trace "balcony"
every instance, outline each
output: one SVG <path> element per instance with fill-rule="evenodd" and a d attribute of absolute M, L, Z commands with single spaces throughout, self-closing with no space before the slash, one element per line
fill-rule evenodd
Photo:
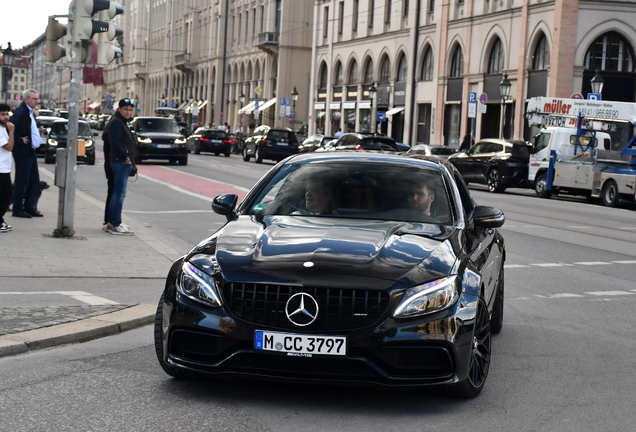
<path fill-rule="evenodd" d="M 278 54 L 279 37 L 279 33 L 273 32 L 263 32 L 258 34 L 258 41 L 256 45 L 259 48 L 271 54 Z"/>
<path fill-rule="evenodd" d="M 184 53 L 175 55 L 175 67 L 183 72 L 187 72 L 192 70 L 194 65 L 190 62 L 191 53 Z"/>

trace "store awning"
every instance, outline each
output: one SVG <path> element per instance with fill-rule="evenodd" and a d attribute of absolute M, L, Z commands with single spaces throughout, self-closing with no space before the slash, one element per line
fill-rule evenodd
<path fill-rule="evenodd" d="M 393 115 L 402 111 L 406 108 L 404 107 L 395 107 L 391 109 L 387 111 L 386 110 L 385 116 L 393 116 Z"/>
<path fill-rule="evenodd" d="M 185 109 L 190 103 L 189 101 L 186 101 L 184 102 L 180 105 L 179 105 L 177 109 L 179 110 L 177 111 L 181 111 Z"/>
<path fill-rule="evenodd" d="M 276 103 L 277 99 L 278 98 L 273 98 L 262 104 L 259 104 L 259 111 L 261 111 L 268 108 Z"/>
<path fill-rule="evenodd" d="M 317 118 L 318 119 L 323 118 L 321 117 L 325 116 L 326 112 L 324 111 L 319 111 L 316 116 Z"/>
<path fill-rule="evenodd" d="M 246 114 L 246 111 L 251 108 L 253 111 L 253 107 L 255 103 L 256 102 L 252 101 L 245 106 L 239 109 L 237 113 L 240 114 Z"/>
<path fill-rule="evenodd" d="M 98 101 L 91 103 L 89 106 L 90 109 L 94 109 L 100 106 L 101 106 L 101 101 Z"/>
<path fill-rule="evenodd" d="M 198 108 L 201 109 L 205 107 L 207 105 L 208 101 L 206 100 L 204 101 L 202 101 Z"/>

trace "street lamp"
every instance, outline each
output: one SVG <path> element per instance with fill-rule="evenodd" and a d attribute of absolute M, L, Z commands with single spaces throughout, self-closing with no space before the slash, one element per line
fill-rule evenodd
<path fill-rule="evenodd" d="M 7 103 L 8 99 L 9 82 L 12 78 L 13 74 L 12 67 L 15 57 L 15 53 L 12 48 L 10 41 L 7 47 L 2 53 L 3 57 L 3 63 L 2 72 L 3 70 L 2 79 L 2 90 L 5 96 L 5 103 Z"/>
<path fill-rule="evenodd" d="M 505 103 L 510 97 L 511 83 L 508 79 L 508 74 L 506 73 L 503 78 L 499 85 L 500 89 L 501 103 L 500 128 L 500 133 L 499 138 L 502 139 L 504 138 L 504 131 L 505 109 Z"/>
<path fill-rule="evenodd" d="M 603 89 L 604 83 L 604 81 L 600 74 L 600 70 L 597 69 L 595 72 L 595 76 L 592 78 L 590 82 L 593 94 L 594 93 L 601 94 Z"/>
<path fill-rule="evenodd" d="M 375 117 L 373 112 L 374 100 L 376 97 L 377 93 L 377 89 L 374 82 L 373 81 L 370 87 L 369 86 L 368 92 L 370 100 L 371 116 L 371 133 L 375 133 L 376 131 L 375 130 L 377 126 L 376 121 L 376 117 Z"/>
<path fill-rule="evenodd" d="M 299 94 L 295 86 L 294 85 L 293 91 L 292 89 L 291 95 L 293 103 L 292 108 L 292 118 L 295 118 L 295 110 L 297 99 L 298 101 Z"/>

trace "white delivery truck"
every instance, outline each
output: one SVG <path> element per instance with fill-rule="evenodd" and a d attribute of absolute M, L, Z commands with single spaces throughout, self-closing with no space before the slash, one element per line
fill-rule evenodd
<path fill-rule="evenodd" d="M 529 99 L 526 116 L 530 125 L 543 128 L 535 136 L 529 163 L 528 182 L 539 197 L 547 198 L 556 193 L 566 193 L 586 196 L 589 199 L 600 198 L 606 206 L 617 206 L 621 201 L 634 202 L 636 181 L 636 137 L 633 133 L 636 120 L 636 103 L 631 103 L 574 99 L 537 97 Z"/>

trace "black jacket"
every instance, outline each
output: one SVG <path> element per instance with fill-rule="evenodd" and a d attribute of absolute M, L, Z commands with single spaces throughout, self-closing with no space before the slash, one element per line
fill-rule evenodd
<path fill-rule="evenodd" d="M 13 156 L 17 158 L 34 154 L 34 150 L 31 141 L 31 123 L 32 121 L 29 108 L 23 101 L 14 112 L 10 119 L 10 120 L 15 126 Z M 28 137 L 28 142 L 25 144 L 22 137 Z"/>
<path fill-rule="evenodd" d="M 111 118 L 104 130 L 102 137 L 104 142 L 104 146 L 108 147 L 110 155 L 109 160 L 123 162 L 129 157 L 134 162 L 136 150 L 134 139 L 128 125 L 128 120 L 123 117 L 118 111 Z"/>

